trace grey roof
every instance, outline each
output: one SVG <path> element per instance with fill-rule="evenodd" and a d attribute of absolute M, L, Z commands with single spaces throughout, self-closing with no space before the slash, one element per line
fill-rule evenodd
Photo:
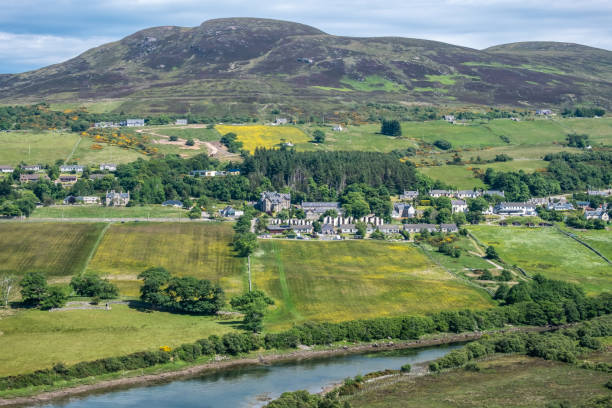
<path fill-rule="evenodd" d="M 466 205 L 466 202 L 463 200 L 451 200 L 451 204 L 454 205 Z"/>
<path fill-rule="evenodd" d="M 274 203 L 280 203 L 286 200 L 290 200 L 291 199 L 291 195 L 287 193 L 282 193 L 265 191 L 261 193 L 261 199 L 267 199 Z"/>
<path fill-rule="evenodd" d="M 457 225 L 453 223 L 454 224 L 442 224 L 440 225 L 440 229 L 452 230 L 456 230 L 458 229 Z"/>
<path fill-rule="evenodd" d="M 328 207 L 339 208 L 341 203 L 337 202 L 302 202 L 302 208 L 313 208 Z"/>
<path fill-rule="evenodd" d="M 162 205 L 177 205 L 181 206 L 183 205 L 182 201 L 176 200 L 168 200 L 164 202 L 163 201 Z"/>
<path fill-rule="evenodd" d="M 406 229 L 413 229 L 417 230 L 430 229 L 437 229 L 437 226 L 434 224 L 405 224 L 404 227 Z"/>
<path fill-rule="evenodd" d="M 501 202 L 499 205 L 500 208 L 511 207 L 520 207 L 531 208 L 535 208 L 535 205 L 533 204 L 522 202 Z"/>

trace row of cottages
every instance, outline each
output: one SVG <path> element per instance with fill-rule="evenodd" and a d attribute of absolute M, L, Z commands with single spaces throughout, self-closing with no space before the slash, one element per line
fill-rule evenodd
<path fill-rule="evenodd" d="M 602 196 L 606 197 L 612 195 L 612 189 L 598 190 L 589 190 L 591 189 L 587 190 L 587 195 L 594 196 Z"/>
<path fill-rule="evenodd" d="M 467 203 L 463 200 L 451 200 L 452 213 L 463 213 L 467 212 L 468 208 Z"/>
<path fill-rule="evenodd" d="M 100 202 L 100 198 L 96 196 L 72 196 L 72 195 L 67 197 L 62 201 L 66 205 L 71 205 L 79 203 L 79 204 L 92 205 L 99 204 Z"/>
<path fill-rule="evenodd" d="M 44 167 L 42 165 L 38 164 L 33 164 L 35 165 L 21 165 L 20 168 L 25 171 L 31 171 L 35 172 L 42 171 Z"/>
<path fill-rule="evenodd" d="M 432 232 L 454 233 L 458 232 L 458 228 L 456 224 L 452 223 L 453 224 L 442 224 L 438 225 L 432 224 L 404 224 L 403 227 L 404 231 L 411 233 L 420 233 L 424 231 Z"/>
<path fill-rule="evenodd" d="M 12 173 L 14 172 L 14 168 L 12 166 L 4 165 L 0 165 L 0 173 Z"/>
<path fill-rule="evenodd" d="M 547 206 L 548 211 L 549 210 L 560 211 L 571 211 L 575 209 L 572 203 L 564 202 L 549 202 Z"/>
<path fill-rule="evenodd" d="M 78 173 L 82 173 L 84 170 L 84 166 L 78 165 L 64 165 L 60 166 L 60 172 L 67 173 L 75 172 Z"/>
<path fill-rule="evenodd" d="M 505 197 L 504 191 L 496 190 L 460 190 L 456 191 L 452 190 L 438 190 L 434 189 L 429 191 L 429 196 L 436 198 L 443 197 L 466 199 L 471 198 L 471 199 L 479 197 L 486 195 L 491 196 L 496 196 Z"/>
<path fill-rule="evenodd" d="M 240 175 L 240 170 L 236 169 L 231 169 L 226 171 L 214 170 L 194 170 L 190 171 L 189 175 L 195 177 L 214 177 L 232 175 L 230 176 L 236 175 Z"/>
<path fill-rule="evenodd" d="M 105 199 L 105 206 L 125 206 L 129 203 L 130 199 L 130 195 L 129 191 L 126 193 L 121 192 L 117 192 L 114 190 L 110 190 L 112 191 L 107 191 Z"/>
<path fill-rule="evenodd" d="M 383 218 L 371 214 L 357 219 L 353 217 L 346 217 L 340 216 L 336 217 L 328 216 L 324 217 L 323 222 L 325 224 L 329 224 L 335 226 L 337 226 L 349 224 L 353 224 L 357 222 L 361 222 L 366 224 L 375 225 L 383 225 L 384 223 Z"/>
<path fill-rule="evenodd" d="M 409 204 L 399 203 L 394 203 L 392 214 L 392 218 L 397 219 L 412 218 L 416 216 L 416 211 L 415 207 Z"/>
<path fill-rule="evenodd" d="M 265 191 L 261 193 L 260 198 L 255 206 L 260 211 L 268 213 L 275 213 L 285 209 L 289 209 L 291 204 L 291 195 L 287 193 L 281 193 L 275 192 Z"/>
<path fill-rule="evenodd" d="M 607 205 L 602 206 L 598 208 L 599 209 L 591 210 L 586 210 L 584 214 L 587 220 L 592 219 L 598 219 L 606 222 L 610 220 L 610 217 L 609 217 Z"/>
<path fill-rule="evenodd" d="M 537 215 L 536 210 L 536 205 L 531 203 L 523 202 L 501 202 L 494 207 L 494 213 L 499 215 L 522 216 L 532 216 Z"/>
<path fill-rule="evenodd" d="M 98 122 L 94 123 L 94 128 L 103 128 L 126 127 L 140 127 L 145 126 L 145 119 L 140 118 L 136 119 L 128 119 L 123 121 L 117 122 Z"/>
<path fill-rule="evenodd" d="M 274 218 L 269 221 L 270 226 L 271 225 L 313 225 L 313 220 L 304 219 L 292 218 L 287 220 L 283 220 L 278 218 Z"/>
<path fill-rule="evenodd" d="M 339 202 L 302 202 L 301 207 L 306 214 L 306 218 L 311 219 L 317 219 L 327 211 L 336 211 L 337 214 L 342 214 L 342 210 Z"/>

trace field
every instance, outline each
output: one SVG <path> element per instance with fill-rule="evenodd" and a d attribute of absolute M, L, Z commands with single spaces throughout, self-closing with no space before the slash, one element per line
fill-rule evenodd
<path fill-rule="evenodd" d="M 185 210 L 172 207 L 164 207 L 160 205 L 137 206 L 131 207 L 110 207 L 94 205 L 75 205 L 71 206 L 58 206 L 37 208 L 33 213 L 31 218 L 149 218 L 186 218 L 187 211 Z"/>
<path fill-rule="evenodd" d="M 459 189 L 467 189 L 471 190 L 474 188 L 486 188 L 484 183 L 480 178 L 475 178 L 473 172 L 464 166 L 444 165 L 443 166 L 421 167 L 418 171 L 431 178 L 440 180 Z"/>
<path fill-rule="evenodd" d="M 233 233 L 230 223 L 128 223 L 111 225 L 97 249 L 88 270 L 116 280 L 123 295 L 138 296 L 138 286 L 137 275 L 148 267 L 163 266 L 176 275 L 204 278 L 220 284 L 229 297 L 240 293 L 245 286 L 244 259 L 235 257 L 230 246 Z"/>
<path fill-rule="evenodd" d="M 612 261 L 612 231 L 600 230 L 570 230 L 570 232 L 578 236 L 581 240 L 585 242 L 595 249 L 600 252 L 606 257 Z"/>
<path fill-rule="evenodd" d="M 610 265 L 594 253 L 582 245 L 552 228 L 501 227 L 480 225 L 482 226 L 470 226 L 469 230 L 484 244 L 494 246 L 503 260 L 510 265 L 517 265 L 531 274 L 541 273 L 549 278 L 568 281 L 582 286 L 587 293 L 612 292 L 612 278 Z"/>
<path fill-rule="evenodd" d="M 399 407 L 438 408 L 463 407 L 530 407 L 575 406 L 597 406 L 584 403 L 611 395 L 604 385 L 610 378 L 606 373 L 578 368 L 573 365 L 516 355 L 495 357 L 491 360 L 477 363 L 481 368 L 481 372 L 471 372 L 461 369 L 457 369 L 444 373 L 415 378 L 405 377 L 396 382 L 381 385 L 377 384 L 369 390 L 348 398 L 352 407 L 394 408 Z M 567 403 L 567 405 L 551 405 L 555 403 Z"/>
<path fill-rule="evenodd" d="M 203 141 L 216 141 L 220 139 L 221 135 L 214 129 L 208 129 L 203 125 L 192 125 L 188 127 L 164 126 L 146 128 L 144 133 L 153 133 L 168 136 L 176 136 L 182 139 L 197 139 Z"/>
<path fill-rule="evenodd" d="M 10 316 L 0 317 L 0 349 L 8 352 L 0 353 L 0 376 L 28 372 L 47 367 L 59 362 L 71 364 L 83 361 L 147 350 L 155 350 L 164 345 L 173 347 L 215 334 L 222 334 L 233 330 L 226 320 L 223 324 L 211 317 L 197 317 L 152 311 L 142 312 L 124 305 L 113 305 L 111 310 L 75 310 L 51 313 L 44 311 L 20 311 Z"/>
<path fill-rule="evenodd" d="M 103 223 L 65 223 L 30 223 L 2 222 L 0 226 L 0 272 L 14 273 L 21 275 L 30 271 L 36 271 L 52 277 L 60 277 L 74 275 L 82 271 L 93 248 L 104 227 Z"/>
<path fill-rule="evenodd" d="M 489 307 L 493 303 L 486 294 L 459 281 L 433 263 L 416 248 L 405 244 L 393 244 L 369 241 L 335 242 L 273 241 L 261 241 L 261 248 L 252 259 L 252 274 L 254 286 L 270 294 L 278 303 L 266 318 L 266 327 L 271 330 L 286 327 L 294 322 L 310 321 L 337 321 L 384 316 L 419 314 L 440 310 Z"/>
<path fill-rule="evenodd" d="M 277 147 L 282 143 L 292 143 L 295 145 L 303 145 L 310 142 L 311 138 L 299 129 L 299 128 L 287 125 L 281 126 L 249 125 L 217 125 L 215 129 L 222 135 L 232 132 L 236 134 L 239 141 L 243 142 L 243 149 L 253 152 L 258 147 L 264 147 L 268 148 Z"/>

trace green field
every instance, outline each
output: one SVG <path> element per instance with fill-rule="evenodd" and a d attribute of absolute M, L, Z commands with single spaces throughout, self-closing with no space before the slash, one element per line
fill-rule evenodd
<path fill-rule="evenodd" d="M 97 205 L 69 205 L 65 206 L 58 206 L 37 208 L 33 213 L 31 218 L 177 218 L 186 218 L 187 211 L 182 209 L 171 207 L 164 207 L 160 205 L 154 205 L 127 207 L 108 207 Z"/>
<path fill-rule="evenodd" d="M 43 131 L 39 132 L 31 131 L 16 131 L 18 132 L 0 133 L 0 164 L 16 165 L 21 162 L 47 164 L 53 163 L 59 159 L 65 160 L 70 154 L 75 147 L 80 138 L 79 134 L 53 131 Z"/>
<path fill-rule="evenodd" d="M 101 223 L 65 223 L 30 223 L 2 222 L 0 226 L 0 272 L 8 272 L 20 275 L 30 271 L 36 271 L 52 277 L 61 277 L 73 275 L 82 272 L 88 258 L 105 225 Z"/>
<path fill-rule="evenodd" d="M 578 368 L 573 365 L 516 355 L 517 356 L 497 356 L 490 360 L 478 363 L 482 370 L 478 372 L 472 372 L 461 369 L 452 370 L 440 374 L 414 378 L 404 377 L 375 383 L 364 392 L 348 398 L 352 407 L 394 408 L 405 407 L 425 408 L 486 407 L 494 408 L 509 407 L 541 407 L 564 406 L 579 407 L 608 405 L 588 405 L 589 401 L 610 396 L 610 391 L 605 387 L 610 375 L 603 372 Z M 564 402 L 569 405 L 550 405 L 548 404 Z"/>
<path fill-rule="evenodd" d="M 116 280 L 124 295 L 138 296 L 137 275 L 148 267 L 163 266 L 176 275 L 204 278 L 220 284 L 229 297 L 240 293 L 245 286 L 244 260 L 234 256 L 230 244 L 234 233 L 230 223 L 128 223 L 124 224 L 113 224 L 106 233 L 89 265 L 89 270 Z"/>
<path fill-rule="evenodd" d="M 460 189 L 485 188 L 484 182 L 480 178 L 475 178 L 473 172 L 464 166 L 442 165 L 443 166 L 423 167 L 418 168 L 420 172 L 431 178 L 443 181 L 445 183 Z"/>
<path fill-rule="evenodd" d="M 113 305 L 111 310 L 73 310 L 53 313 L 35 310 L 19 311 L 12 315 L 0 317 L 0 349 L 6 351 L 0 354 L 0 376 L 29 372 L 39 369 L 49 367 L 58 362 L 70 364 L 94 359 L 127 354 L 133 352 L 147 350 L 155 350 L 164 345 L 173 347 L 207 337 L 212 334 L 222 334 L 233 330 L 226 320 L 222 323 L 211 317 L 197 317 L 153 311 L 143 312 L 124 305 Z"/>
<path fill-rule="evenodd" d="M 531 274 L 541 273 L 549 278 L 563 280 L 578 284 L 584 288 L 587 293 L 612 292 L 612 281 L 611 266 L 593 252 L 582 245 L 552 228 L 503 227 L 479 225 L 467 227 L 483 244 L 495 246 L 503 261 L 511 265 L 516 265 L 524 269 Z"/>
<path fill-rule="evenodd" d="M 176 136 L 182 139 L 197 139 L 203 141 L 218 141 L 221 137 L 221 136 L 216 129 L 208 129 L 203 125 L 196 125 L 200 127 L 187 127 L 168 125 L 170 126 L 147 127 L 145 133 L 153 133 L 168 136 Z"/>
<path fill-rule="evenodd" d="M 608 259 L 612 260 L 612 230 L 573 230 L 572 228 L 569 232 L 574 234 L 578 236 L 581 240 L 585 242 L 604 255 Z"/>
<path fill-rule="evenodd" d="M 294 322 L 310 321 L 337 321 L 384 316 L 419 314 L 441 310 L 471 308 L 486 308 L 493 304 L 487 294 L 464 284 L 430 261 L 420 250 L 407 244 L 394 244 L 371 241 L 327 242 L 271 241 L 261 241 L 261 248 L 252 259 L 252 273 L 254 285 L 272 296 L 277 303 L 273 310 L 266 318 L 266 327 L 270 329 L 286 327 Z"/>

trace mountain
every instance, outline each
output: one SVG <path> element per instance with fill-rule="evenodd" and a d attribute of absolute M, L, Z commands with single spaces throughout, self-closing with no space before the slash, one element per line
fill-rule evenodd
<path fill-rule="evenodd" d="M 269 105 L 289 107 L 299 111 L 323 111 L 355 103 L 378 102 L 497 105 L 530 107 L 553 106 L 582 103 L 598 105 L 608 109 L 612 108 L 612 52 L 575 44 L 546 42 L 533 42 L 506 44 L 479 50 L 426 40 L 393 37 L 365 38 L 334 36 L 312 27 L 291 22 L 249 18 L 213 19 L 193 28 L 166 26 L 142 30 L 121 40 L 92 49 L 68 61 L 26 73 L 0 76 L 0 103 L 82 101 L 117 101 L 115 109 L 137 112 L 215 113 L 224 112 L 251 112 Z"/>

